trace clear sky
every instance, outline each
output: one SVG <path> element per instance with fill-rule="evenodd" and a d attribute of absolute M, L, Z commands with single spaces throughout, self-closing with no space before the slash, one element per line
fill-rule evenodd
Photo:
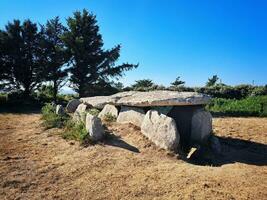
<path fill-rule="evenodd" d="M 176 0 L 41 0 L 0 0 L 0 28 L 4 27 L 7 22 L 16 18 L 23 20 L 29 18 L 35 22 L 43 23 L 54 16 L 60 16 L 64 24 L 66 18 L 71 15 L 73 11 L 85 8 L 97 15 L 98 22 L 105 44 L 105 48 L 110 48 L 117 44 L 122 44 L 122 48 L 120 62 L 139 63 L 139 68 L 128 73 L 120 80 L 127 86 L 139 79 L 148 78 L 159 84 L 169 85 L 177 76 L 181 76 L 182 80 L 186 81 L 186 86 L 203 86 L 209 77 L 217 73 L 224 83 L 234 85 L 244 83 L 250 83 L 254 80 L 255 84 L 260 85 L 267 84 L 267 0 L 186 0 L 182 1 Z"/>

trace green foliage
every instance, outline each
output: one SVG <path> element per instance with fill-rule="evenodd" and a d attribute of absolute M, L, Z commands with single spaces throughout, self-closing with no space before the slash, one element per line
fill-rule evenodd
<path fill-rule="evenodd" d="M 267 116 L 267 96 L 258 96 L 256 97 L 250 97 L 243 99 L 239 100 L 231 99 L 213 98 L 211 103 L 207 106 L 207 109 L 214 113 L 233 116 Z"/>
<path fill-rule="evenodd" d="M 61 116 L 56 114 L 56 107 L 54 105 L 50 104 L 46 104 L 42 109 L 41 111 L 42 113 L 42 118 L 44 121 L 44 125 L 47 129 L 52 128 L 62 128 L 64 124 L 68 119 L 68 116 Z"/>
<path fill-rule="evenodd" d="M 62 38 L 66 46 L 68 52 L 71 57 L 72 64 L 69 69 L 71 74 L 70 79 L 71 85 L 76 92 L 81 96 L 92 96 L 92 93 L 96 91 L 101 91 L 101 87 L 98 85 L 111 85 L 109 84 L 103 84 L 105 83 L 109 83 L 109 78 L 114 78 L 122 75 L 123 72 L 137 67 L 138 66 L 126 63 L 115 67 L 115 62 L 119 59 L 121 46 L 119 44 L 113 48 L 109 50 L 104 50 L 102 37 L 99 31 L 99 27 L 97 24 L 96 16 L 89 12 L 85 10 L 82 12 L 74 12 L 73 16 L 67 19 L 67 24 L 68 28 Z"/>
<path fill-rule="evenodd" d="M 94 108 L 91 109 L 90 108 L 87 112 L 94 116 L 97 116 L 100 112 L 98 109 Z"/>
<path fill-rule="evenodd" d="M 7 101 L 7 94 L 1 93 L 0 94 L 0 104 L 5 104 Z"/>
<path fill-rule="evenodd" d="M 216 75 L 214 75 L 210 78 L 209 78 L 206 84 L 207 87 L 214 86 L 217 82 L 219 79 L 220 78 Z"/>
<path fill-rule="evenodd" d="M 50 81 L 52 84 L 52 96 L 54 101 L 57 102 L 57 94 L 59 89 L 63 86 L 65 82 L 64 82 L 68 74 L 66 68 L 63 67 L 64 64 L 68 62 L 68 55 L 66 50 L 65 45 L 61 38 L 64 33 L 66 29 L 59 21 L 59 17 L 55 17 L 54 19 L 48 20 L 45 26 L 42 26 L 42 30 L 41 32 L 42 36 L 41 40 L 40 45 L 43 50 L 42 56 L 45 74 L 46 81 Z"/>
<path fill-rule="evenodd" d="M 51 85 L 42 85 L 37 91 L 37 97 L 40 102 L 51 102 L 53 99 L 53 86 Z"/>
<path fill-rule="evenodd" d="M 213 97 L 231 99 L 242 99 L 250 96 L 254 96 L 267 95 L 267 87 L 265 86 L 259 86 L 245 85 L 245 84 L 234 86 L 230 86 L 222 84 L 217 84 L 215 85 L 210 87 L 196 88 L 195 89 L 196 92 L 204 93 L 212 96 Z"/>
<path fill-rule="evenodd" d="M 110 113 L 108 113 L 104 115 L 104 121 L 109 122 L 115 122 L 116 120 L 116 116 L 115 116 Z"/>
<path fill-rule="evenodd" d="M 140 91 L 148 91 L 157 90 L 157 85 L 154 84 L 152 80 L 148 79 L 140 79 L 142 80 L 137 80 L 136 79 L 135 84 L 133 84 L 130 88 L 131 90 Z"/>
<path fill-rule="evenodd" d="M 185 81 L 180 80 L 180 76 L 178 76 L 175 81 L 171 83 L 172 86 L 177 87 L 181 86 L 185 84 Z"/>
<path fill-rule="evenodd" d="M 86 132 L 85 124 L 82 122 L 73 122 L 70 118 L 64 125 L 64 132 L 62 133 L 62 137 L 65 139 L 72 140 L 76 140 L 82 142 L 87 138 L 88 134 L 87 130 Z"/>
<path fill-rule="evenodd" d="M 10 22 L 6 25 L 5 30 L 1 30 L 0 39 L 1 50 L 0 55 L 0 59 L 2 64 L 0 68 L 1 75 L 1 82 L 3 89 L 10 90 L 18 90 L 23 89 L 24 98 L 28 98 L 30 94 L 36 87 L 44 78 L 42 67 L 42 50 L 40 47 L 40 40 L 41 36 L 38 30 L 37 24 L 30 21 L 31 20 L 25 20 L 22 24 L 19 20 L 15 20 L 12 22 Z"/>

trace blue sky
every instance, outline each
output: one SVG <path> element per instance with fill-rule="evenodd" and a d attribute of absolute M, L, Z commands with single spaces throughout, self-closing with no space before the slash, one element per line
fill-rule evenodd
<path fill-rule="evenodd" d="M 36 22 L 42 23 L 55 16 L 60 16 L 63 23 L 73 11 L 85 8 L 97 15 L 98 22 L 105 44 L 105 48 L 110 48 L 117 44 L 122 44 L 121 56 L 119 62 L 139 63 L 139 68 L 130 72 L 126 72 L 125 76 L 120 80 L 127 86 L 139 79 L 148 78 L 159 84 L 169 85 L 177 76 L 181 76 L 188 86 L 203 86 L 209 77 L 217 73 L 224 83 L 234 85 L 244 83 L 250 83 L 254 80 L 255 84 L 262 85 L 267 84 L 267 1 L 263 0 L 208 0 L 186 0 L 182 1 L 176 0 L 77 0 L 29 0 L 25 1 L 19 0 L 0 0 L 0 28 L 3 28 L 6 23 L 14 18 L 23 19 L 29 18 Z"/>

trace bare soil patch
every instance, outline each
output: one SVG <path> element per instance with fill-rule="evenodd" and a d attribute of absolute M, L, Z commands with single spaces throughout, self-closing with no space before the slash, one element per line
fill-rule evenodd
<path fill-rule="evenodd" d="M 267 199 L 267 118 L 214 118 L 214 133 L 220 137 L 223 148 L 223 153 L 220 157 L 218 166 L 202 166 L 188 163 L 167 152 L 157 148 L 143 136 L 137 128 L 128 124 L 120 125 L 115 123 L 108 126 L 112 134 L 104 143 L 85 147 L 76 142 L 63 140 L 59 135 L 60 131 L 56 129 L 44 130 L 41 125 L 40 114 L 0 114 L 0 199 Z"/>

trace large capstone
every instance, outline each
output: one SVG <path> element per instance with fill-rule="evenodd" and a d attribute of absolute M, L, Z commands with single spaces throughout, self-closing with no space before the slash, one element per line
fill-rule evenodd
<path fill-rule="evenodd" d="M 81 104 L 80 100 L 76 99 L 73 99 L 69 101 L 66 107 L 66 111 L 70 113 L 74 113 L 77 108 L 79 105 L 80 104 Z"/>
<path fill-rule="evenodd" d="M 135 125 L 140 127 L 144 118 L 145 114 L 144 110 L 140 108 L 124 106 L 122 106 L 119 114 L 117 120 L 117 122 L 122 123 L 131 123 Z"/>
<path fill-rule="evenodd" d="M 116 119 L 118 116 L 118 109 L 113 105 L 108 104 L 104 106 L 103 110 L 99 113 L 98 117 L 102 119 L 104 119 L 106 115 L 111 115 L 115 117 Z"/>
<path fill-rule="evenodd" d="M 141 132 L 149 139 L 159 147 L 168 150 L 172 150 L 176 151 L 178 148 L 180 138 L 179 134 L 175 121 L 171 118 L 163 114 L 160 114 L 158 111 L 154 110 L 149 110 L 146 114 L 142 123 L 141 128 Z"/>
<path fill-rule="evenodd" d="M 86 114 L 87 105 L 85 104 L 80 104 L 75 111 L 73 116 L 73 120 L 77 122 L 85 122 Z"/>
<path fill-rule="evenodd" d="M 206 143 L 212 131 L 212 118 L 211 114 L 203 109 L 197 109 L 193 114 L 191 124 L 191 139 L 193 142 L 200 143 Z"/>
<path fill-rule="evenodd" d="M 173 106 L 196 105 L 200 105 L 209 103 L 210 98 L 208 95 L 196 93 L 197 92 L 186 92 L 168 91 L 162 90 L 160 91 L 139 92 L 135 91 L 123 92 L 119 93 L 109 96 L 100 96 L 81 98 L 80 101 L 91 106 L 96 108 L 101 109 L 107 104 L 112 104 L 118 106 L 124 105 L 125 106 L 145 107 L 158 106 Z"/>
<path fill-rule="evenodd" d="M 85 126 L 86 124 L 86 129 L 90 137 L 93 141 L 99 141 L 103 139 L 105 131 L 104 130 L 101 120 L 96 116 L 90 115 L 92 114 L 87 113 L 86 117 Z"/>

